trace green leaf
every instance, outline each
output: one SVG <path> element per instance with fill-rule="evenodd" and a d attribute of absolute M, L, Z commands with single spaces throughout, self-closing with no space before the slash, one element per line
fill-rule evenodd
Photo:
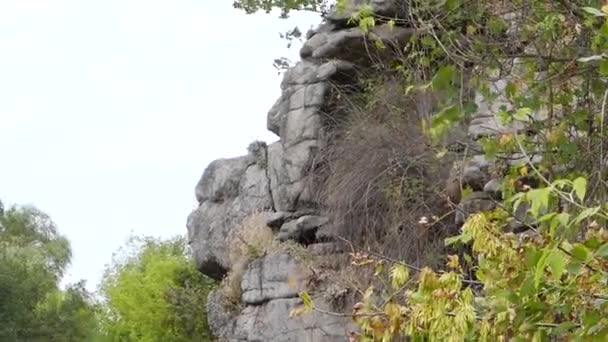
<path fill-rule="evenodd" d="M 590 208 L 587 208 L 580 212 L 577 216 L 574 221 L 575 224 L 577 224 L 588 218 L 593 216 L 594 215 L 599 211 L 600 207 L 594 207 Z"/>
<path fill-rule="evenodd" d="M 599 62 L 599 71 L 602 76 L 608 76 L 608 60 L 606 59 L 604 59 Z"/>
<path fill-rule="evenodd" d="M 606 14 L 601 11 L 598 9 L 591 7 L 582 7 L 582 10 L 590 14 L 595 16 L 604 17 Z"/>
<path fill-rule="evenodd" d="M 515 114 L 513 116 L 514 119 L 521 121 L 529 121 L 529 116 L 532 112 L 533 111 L 529 108 L 525 107 L 517 110 Z"/>
<path fill-rule="evenodd" d="M 444 242 L 445 246 L 449 246 L 457 243 L 462 241 L 462 235 L 457 235 L 459 236 L 456 236 L 445 238 Z"/>
<path fill-rule="evenodd" d="M 558 214 L 556 213 L 553 212 L 546 214 L 540 217 L 537 221 L 539 223 L 545 222 L 546 221 L 551 220 Z"/>
<path fill-rule="evenodd" d="M 586 192 L 587 184 L 587 183 L 586 179 L 582 177 L 577 177 L 573 182 L 573 188 L 575 193 L 582 203 L 583 199 L 584 200 Z"/>
<path fill-rule="evenodd" d="M 577 243 L 573 245 L 573 248 L 571 252 L 572 257 L 579 261 L 583 262 L 587 262 L 590 259 L 591 255 L 590 251 L 583 244 Z"/>
<path fill-rule="evenodd" d="M 535 288 L 538 288 L 540 284 L 542 278 L 544 274 L 544 270 L 546 265 L 547 265 L 547 260 L 549 256 L 552 252 L 551 250 L 545 250 L 538 261 L 536 265 L 535 275 L 534 278 L 534 284 Z"/>
<path fill-rule="evenodd" d="M 432 80 L 432 85 L 434 90 L 444 90 L 448 88 L 452 83 L 454 79 L 456 74 L 456 68 L 452 65 L 448 65 L 446 66 L 442 66 L 437 72 L 434 76 Z"/>
<path fill-rule="evenodd" d="M 530 207 L 530 211 L 536 218 L 540 214 L 541 210 L 548 208 L 550 195 L 551 191 L 551 188 L 544 188 L 540 189 L 536 189 L 528 191 L 526 197 L 531 203 Z"/>
<path fill-rule="evenodd" d="M 582 263 L 578 262 L 572 262 L 567 266 L 567 270 L 569 274 L 571 274 L 575 276 L 579 274 L 582 270 L 583 266 Z"/>
<path fill-rule="evenodd" d="M 554 250 L 547 259 L 547 263 L 552 273 L 556 280 L 560 279 L 565 269 L 566 265 L 566 260 L 565 256 L 562 252 L 558 250 Z"/>
<path fill-rule="evenodd" d="M 608 258 L 608 243 L 604 244 L 605 245 L 600 246 L 596 252 L 597 255 L 603 258 Z"/>
<path fill-rule="evenodd" d="M 570 214 L 566 213 L 561 213 L 557 215 L 557 217 L 559 221 L 565 228 L 569 226 L 568 225 L 570 220 Z"/>
<path fill-rule="evenodd" d="M 575 323 L 571 321 L 567 321 L 565 322 L 560 324 L 551 332 L 554 336 L 558 336 L 576 327 L 577 326 L 576 323 Z"/>

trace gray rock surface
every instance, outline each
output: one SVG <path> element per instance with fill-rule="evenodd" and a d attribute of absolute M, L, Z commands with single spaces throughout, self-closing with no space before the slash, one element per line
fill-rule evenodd
<path fill-rule="evenodd" d="M 329 220 L 324 217 L 312 215 L 307 215 L 301 217 L 296 220 L 290 221 L 282 225 L 280 230 L 277 236 L 280 241 L 293 240 L 301 242 L 309 242 L 316 239 L 316 233 L 319 228 L 326 224 Z"/>
<path fill-rule="evenodd" d="M 230 336 L 234 331 L 236 322 L 235 317 L 235 313 L 230 311 L 230 305 L 222 293 L 221 289 L 215 289 L 209 293 L 207 300 L 207 318 L 210 329 L 216 336 L 225 337 Z"/>
<path fill-rule="evenodd" d="M 369 59 L 370 50 L 374 50 L 374 42 L 380 40 L 386 47 L 395 46 L 401 46 L 409 40 L 414 31 L 410 29 L 396 26 L 391 28 L 388 24 L 383 24 L 372 28 L 368 34 L 363 33 L 360 28 L 356 27 L 337 31 L 321 32 L 313 36 L 307 40 L 300 51 L 300 56 L 304 59 L 308 58 L 319 59 L 330 59 L 347 60 L 362 63 Z M 382 51 L 375 51 L 376 54 Z"/>
<path fill-rule="evenodd" d="M 323 243 L 318 243 L 312 244 L 307 247 L 310 252 L 314 255 L 334 255 L 343 252 L 341 247 L 337 243 L 333 242 L 321 242 Z"/>
<path fill-rule="evenodd" d="M 273 204 L 270 192 L 270 184 L 266 170 L 256 163 L 255 159 L 249 156 L 228 159 L 216 160 L 206 169 L 196 188 L 196 195 L 201 205 L 190 214 L 187 221 L 188 235 L 198 269 L 210 277 L 220 279 L 230 267 L 226 242 L 230 230 L 240 223 L 243 218 L 256 211 L 272 209 Z"/>
<path fill-rule="evenodd" d="M 460 203 L 456 211 L 455 220 L 455 224 L 462 224 L 465 222 L 469 215 L 476 213 L 492 210 L 492 209 L 496 208 L 496 201 L 488 193 L 484 192 L 474 192 L 465 199 Z"/>
<path fill-rule="evenodd" d="M 195 191 L 196 197 L 199 203 L 206 201 L 221 202 L 225 200 L 235 198 L 238 194 L 238 190 L 241 179 L 251 161 L 247 155 L 239 158 L 227 159 L 222 159 L 216 160 L 209 164 L 196 187 Z"/>
<path fill-rule="evenodd" d="M 501 199 L 502 193 L 502 185 L 500 180 L 496 179 L 492 179 L 486 183 L 483 188 L 483 191 L 491 195 L 493 199 L 499 200 Z"/>
<path fill-rule="evenodd" d="M 236 320 L 234 337 L 234 341 L 309 342 L 346 342 L 350 331 L 354 330 L 353 324 L 341 317 L 337 317 L 315 312 L 295 317 L 290 317 L 291 311 L 301 305 L 301 300 L 297 298 L 271 300 L 263 305 L 247 306 Z M 315 304 L 323 308 L 323 298 L 313 297 Z"/>
<path fill-rule="evenodd" d="M 298 292 L 304 289 L 307 274 L 303 268 L 287 254 L 277 254 L 264 257 L 251 263 L 248 267 L 242 281 L 243 297 L 244 308 L 237 312 L 232 311 L 222 292 L 217 290 L 210 293 L 207 304 L 209 326 L 220 341 L 238 341 L 243 342 L 266 341 L 304 342 L 329 341 L 345 341 L 350 332 L 357 330 L 351 320 L 347 318 L 328 315 L 317 312 L 312 312 L 305 315 L 291 317 L 292 310 L 302 305 L 301 301 L 298 297 Z M 323 294 L 312 296 L 316 307 L 330 311 L 335 311 Z"/>
<path fill-rule="evenodd" d="M 278 231 L 285 222 L 293 218 L 294 213 L 290 212 L 286 212 L 278 211 L 280 212 L 275 212 L 269 215 L 267 220 L 266 221 L 266 225 L 272 229 L 276 231 Z"/>
<path fill-rule="evenodd" d="M 298 297 L 298 293 L 304 290 L 304 282 L 308 272 L 296 262 L 293 258 L 286 254 L 275 254 L 263 257 L 252 262 L 245 273 L 241 284 L 242 292 L 242 301 L 247 304 L 253 305 L 257 305 L 271 300 L 283 298 L 293 298 Z"/>

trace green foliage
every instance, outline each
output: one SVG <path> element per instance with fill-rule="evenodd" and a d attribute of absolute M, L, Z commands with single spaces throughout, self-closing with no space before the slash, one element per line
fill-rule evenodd
<path fill-rule="evenodd" d="M 325 13 L 329 7 L 330 1 L 324 0 L 237 0 L 232 4 L 235 8 L 244 10 L 245 12 L 251 14 L 260 11 L 268 13 L 274 9 L 279 9 L 281 12 L 281 17 L 287 17 L 291 11 L 309 11 Z"/>
<path fill-rule="evenodd" d="M 75 342 L 86 341 L 90 341 L 96 336 L 97 328 L 97 323 L 96 308 L 93 304 L 94 300 L 84 287 L 84 282 L 80 282 L 69 286 L 65 291 L 56 291 L 48 293 L 43 302 L 39 303 L 35 310 L 36 315 L 40 323 L 39 330 L 40 341 L 71 341 Z"/>
<path fill-rule="evenodd" d="M 597 0 L 547 2 L 543 0 L 519 1 L 408 0 L 408 19 L 391 19 L 390 26 L 401 25 L 411 27 L 417 32 L 390 64 L 405 82 L 404 95 L 432 90 L 438 100 L 422 127 L 435 142 L 449 133 L 452 126 L 469 118 L 478 109 L 471 94 L 480 95 L 496 119 L 510 128 L 505 132 L 481 139 L 481 144 L 489 160 L 507 160 L 511 165 L 503 195 L 506 205 L 495 211 L 471 216 L 463 227 L 460 235 L 446 240 L 451 244 L 468 245 L 472 255 L 449 256 L 445 271 L 407 267 L 417 275 L 404 272 L 404 264 L 385 270 L 377 265 L 387 259 L 361 263 L 361 267 L 376 267 L 376 277 L 389 277 L 393 292 L 371 288 L 364 291 L 353 315 L 362 330 L 361 341 L 389 341 L 398 336 L 408 336 L 415 341 L 521 341 L 576 340 L 604 341 L 608 339 L 608 259 L 608 221 L 606 153 L 606 107 L 608 103 L 608 6 Z M 527 236 L 509 233 L 515 210 L 525 205 L 532 221 L 518 222 L 529 229 Z M 366 32 L 373 28 L 379 19 L 365 6 L 350 19 Z M 529 173 L 540 180 L 537 188 L 528 187 L 517 193 L 509 188 L 509 182 Z M 306 310 L 315 310 L 308 297 L 301 296 Z M 504 86 L 497 87 L 496 80 L 504 81 Z M 521 157 L 519 162 L 514 161 L 514 153 Z M 275 6 L 284 8 L 287 3 L 281 2 Z M 538 162 L 527 164 L 534 157 Z"/>
<path fill-rule="evenodd" d="M 59 289 L 58 284 L 71 256 L 70 245 L 66 238 L 59 234 L 55 225 L 48 215 L 31 206 L 20 207 L 14 206 L 1 213 L 0 218 L 0 341 L 88 341 L 94 336 L 96 326 L 94 302 L 86 291 L 82 282 L 70 286 L 64 291 Z"/>
<path fill-rule="evenodd" d="M 133 237 L 126 246 L 114 259 L 112 264 L 107 268 L 102 281 L 101 292 L 105 299 L 104 317 L 102 321 L 102 332 L 111 341 L 206 341 L 211 339 L 206 317 L 206 299 L 209 292 L 214 286 L 214 282 L 197 271 L 187 248 L 185 238 L 179 237 L 164 241 L 147 237 L 141 238 Z"/>
<path fill-rule="evenodd" d="M 71 251 L 68 240 L 59 234 L 56 226 L 49 216 L 36 208 L 31 206 L 14 206 L 5 211 L 0 223 L 3 227 L 0 236 L 0 242 L 18 248 L 28 248 L 35 249 L 44 262 L 57 279 L 61 278 L 65 269 L 69 263 L 71 258 Z"/>
<path fill-rule="evenodd" d="M 474 215 L 467 220 L 460 235 L 447 241 L 452 244 L 457 243 L 470 244 L 476 263 L 474 269 L 476 280 L 470 279 L 456 255 L 448 256 L 447 271 L 434 271 L 429 268 L 418 269 L 396 263 L 388 275 L 396 289 L 394 293 L 378 293 L 371 287 L 356 306 L 354 318 L 362 329 L 361 341 L 388 341 L 397 336 L 408 336 L 415 341 L 437 340 L 454 341 L 547 341 L 552 340 L 605 341 L 608 337 L 608 290 L 605 285 L 608 280 L 608 231 L 597 222 L 606 222 L 607 213 L 603 208 L 595 207 L 589 208 L 579 205 L 585 196 L 579 196 L 585 179 L 578 178 L 573 181 L 565 180 L 555 181 L 535 194 L 525 193 L 513 199 L 545 211 L 536 210 L 533 214 L 536 224 L 533 238 L 525 239 L 505 231 L 508 216 L 502 210 Z M 559 212 L 558 197 L 574 205 L 566 212 Z M 415 280 L 408 285 L 406 276 L 411 269 L 419 271 Z M 385 261 L 371 259 L 361 267 L 376 267 Z M 384 272 L 381 268 L 376 274 L 380 278 Z"/>

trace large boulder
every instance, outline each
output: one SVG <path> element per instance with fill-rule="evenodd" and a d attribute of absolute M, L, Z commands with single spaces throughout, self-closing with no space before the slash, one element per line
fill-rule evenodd
<path fill-rule="evenodd" d="M 326 314 L 315 311 L 306 315 L 291 317 L 292 310 L 302 305 L 300 298 L 287 298 L 273 300 L 257 306 L 247 306 L 236 320 L 236 327 L 233 340 L 238 341 L 308 342 L 340 342 L 347 341 L 350 332 L 356 329 L 350 319 Z M 323 298 L 313 297 L 316 306 L 320 308 L 327 307 L 323 303 Z"/>
<path fill-rule="evenodd" d="M 413 29 L 396 26 L 391 26 L 387 24 L 383 24 L 374 27 L 367 33 L 362 32 L 361 28 L 355 27 L 343 30 L 323 32 L 319 32 L 306 41 L 300 51 L 301 58 L 328 59 L 346 60 L 360 64 L 369 64 L 370 58 L 370 50 L 375 46 L 374 42 L 379 41 L 386 47 L 399 47 L 408 42 L 414 32 Z M 376 50 L 375 53 L 383 54 L 381 50 Z"/>
<path fill-rule="evenodd" d="M 252 261 L 247 267 L 241 281 L 242 297 L 242 307 L 237 309 L 230 305 L 220 289 L 209 294 L 207 305 L 209 325 L 214 335 L 221 341 L 283 341 L 288 342 L 345 341 L 351 331 L 356 331 L 356 327 L 348 317 L 326 314 L 316 311 L 300 316 L 293 316 L 291 311 L 303 305 L 298 293 L 306 290 L 307 280 L 310 275 L 306 268 L 290 255 L 278 252 Z M 320 292 L 313 296 L 315 307 L 327 311 L 338 311 L 324 294 Z"/>
<path fill-rule="evenodd" d="M 200 203 L 199 207 L 192 212 L 188 218 L 187 225 L 190 242 L 198 269 L 205 274 L 220 280 L 231 267 L 228 255 L 228 247 L 227 240 L 230 230 L 237 226 L 243 218 L 255 211 L 272 210 L 273 204 L 270 192 L 270 183 L 264 163 L 259 163 L 253 156 L 249 155 L 244 157 L 217 160 L 211 163 L 204 173 L 196 188 L 196 195 Z"/>
<path fill-rule="evenodd" d="M 289 255 L 280 253 L 271 255 L 252 261 L 243 276 L 241 285 L 242 291 L 242 302 L 251 305 L 257 305 L 271 300 L 283 298 L 293 298 L 298 297 L 298 293 L 304 289 L 304 282 L 308 272 Z"/>

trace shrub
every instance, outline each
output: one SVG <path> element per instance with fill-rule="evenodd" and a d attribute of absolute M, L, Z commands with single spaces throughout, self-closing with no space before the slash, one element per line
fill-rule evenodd
<path fill-rule="evenodd" d="M 331 229 L 334 234 L 354 243 L 359 248 L 369 249 L 418 264 L 423 264 L 433 258 L 441 249 L 440 241 L 453 229 L 449 216 L 444 216 L 448 211 L 441 193 L 451 166 L 449 156 L 441 160 L 436 159 L 433 147 L 423 130 L 424 115 L 432 105 L 431 100 L 425 97 L 419 101 L 414 97 L 403 96 L 403 80 L 396 76 L 388 76 L 367 80 L 364 93 L 359 95 L 345 95 L 339 110 L 349 112 L 328 134 L 326 147 L 319 155 L 320 172 L 317 188 L 321 190 L 317 195 L 324 214 L 331 219 Z M 430 224 L 420 224 L 421 217 L 429 217 Z"/>

